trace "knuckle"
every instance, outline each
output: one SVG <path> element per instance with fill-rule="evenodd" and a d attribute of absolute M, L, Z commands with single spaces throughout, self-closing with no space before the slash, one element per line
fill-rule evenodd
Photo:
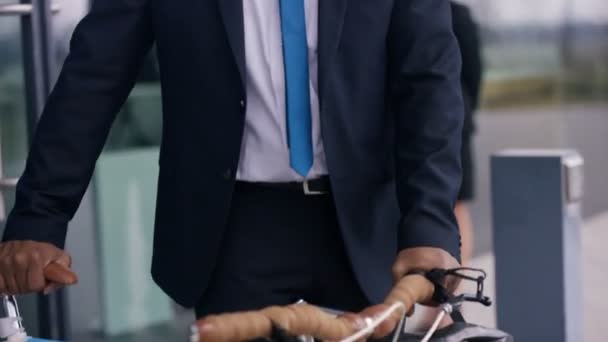
<path fill-rule="evenodd" d="M 31 281 L 28 285 L 28 291 L 33 291 L 38 292 L 44 289 L 45 285 L 44 279 L 41 277 L 37 277 Z"/>
<path fill-rule="evenodd" d="M 399 278 L 403 272 L 401 268 L 397 267 L 393 267 L 392 271 L 391 272 L 394 278 Z"/>
<path fill-rule="evenodd" d="M 28 258 L 27 254 L 23 253 L 24 252 L 19 252 L 14 255 L 14 264 L 18 267 L 23 267 L 27 266 L 28 262 Z"/>
<path fill-rule="evenodd" d="M 407 267 L 407 266 L 404 262 L 400 261 L 399 261 L 394 264 L 393 264 L 392 268 L 392 272 L 395 273 L 399 273 L 404 271 Z"/>
<path fill-rule="evenodd" d="M 1 260 L 0 261 L 0 265 L 5 269 L 10 268 L 13 264 L 12 260 L 10 257 L 6 256 L 4 258 L 3 256 Z"/>
<path fill-rule="evenodd" d="M 31 253 L 30 257 L 32 261 L 37 263 L 41 261 L 42 261 L 42 256 L 39 251 L 35 251 Z"/>

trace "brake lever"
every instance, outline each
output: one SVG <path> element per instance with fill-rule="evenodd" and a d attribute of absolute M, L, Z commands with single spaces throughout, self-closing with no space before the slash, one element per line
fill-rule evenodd
<path fill-rule="evenodd" d="M 452 301 L 459 302 L 472 302 L 479 303 L 487 307 L 491 306 L 492 305 L 492 301 L 489 297 L 481 295 L 461 294 L 462 295 L 455 296 Z"/>
<path fill-rule="evenodd" d="M 485 271 L 479 269 L 465 268 L 459 268 L 450 270 L 434 269 L 424 275 L 435 285 L 435 289 L 434 300 L 438 303 L 448 303 L 457 306 L 463 302 L 474 302 L 479 303 L 485 306 L 491 306 L 492 302 L 490 298 L 484 295 L 484 282 L 486 278 L 486 274 Z M 476 284 L 476 294 L 466 294 L 454 295 L 448 292 L 443 285 L 445 279 L 447 275 L 457 277 L 463 280 L 475 282 Z M 474 271 L 479 273 L 478 277 L 471 276 L 461 273 L 461 271 Z"/>

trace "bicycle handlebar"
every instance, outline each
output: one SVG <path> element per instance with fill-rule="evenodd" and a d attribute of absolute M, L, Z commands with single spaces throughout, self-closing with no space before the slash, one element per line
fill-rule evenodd
<path fill-rule="evenodd" d="M 256 311 L 242 312 L 208 316 L 196 322 L 193 326 L 194 334 L 193 341 L 218 342 L 227 342 L 244 341 L 259 338 L 268 338 L 272 335 L 273 327 L 278 326 L 287 333 L 294 336 L 306 335 L 322 340 L 338 341 L 356 333 L 362 328 L 360 324 L 364 317 L 372 317 L 379 313 L 384 311 L 396 303 L 402 303 L 402 312 L 394 312 L 387 321 L 377 328 L 374 337 L 383 337 L 388 335 L 396 326 L 404 311 L 409 312 L 416 303 L 431 301 L 435 287 L 424 275 L 409 275 L 400 280 L 387 297 L 383 304 L 372 306 L 357 314 L 347 314 L 336 317 L 325 312 L 316 306 L 305 304 L 294 304 L 282 307 L 276 306 Z"/>

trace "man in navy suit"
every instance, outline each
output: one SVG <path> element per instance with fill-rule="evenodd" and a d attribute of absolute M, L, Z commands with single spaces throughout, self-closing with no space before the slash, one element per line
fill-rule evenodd
<path fill-rule="evenodd" d="M 463 103 L 460 88 L 460 52 L 451 27 L 450 6 L 446 0 L 95 0 L 89 15 L 78 25 L 71 42 L 71 50 L 41 118 L 0 249 L 0 293 L 21 293 L 49 288 L 41 271 L 51 261 L 69 265 L 69 256 L 62 250 L 68 225 L 86 189 L 111 124 L 132 87 L 144 57 L 155 42 L 159 63 L 164 111 L 152 273 L 156 282 L 177 302 L 196 309 L 198 315 L 290 303 L 298 299 L 352 311 L 383 299 L 395 279 L 414 271 L 458 266 L 459 234 L 453 211 L 461 179 L 460 155 Z"/>

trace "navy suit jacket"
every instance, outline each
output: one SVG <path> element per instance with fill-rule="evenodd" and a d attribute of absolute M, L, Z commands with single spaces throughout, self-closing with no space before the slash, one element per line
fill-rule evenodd
<path fill-rule="evenodd" d="M 152 274 L 156 282 L 179 303 L 191 307 L 201 295 L 211 275 L 229 211 L 238 162 L 247 103 L 242 0 L 97 0 L 73 34 L 70 52 L 39 123 L 23 177 L 18 184 L 16 204 L 7 223 L 4 240 L 27 239 L 63 245 L 68 224 L 76 210 L 88 184 L 112 122 L 131 89 L 145 55 L 155 42 L 160 68 L 164 116 L 161 147 Z M 343 237 L 354 269 L 366 294 L 374 301 L 382 300 L 391 286 L 390 269 L 398 250 L 410 247 L 435 245 L 459 256 L 459 235 L 453 211 L 460 183 L 460 147 L 463 107 L 460 85 L 461 56 L 452 28 L 449 0 L 321 0 L 319 7 L 319 53 L 320 111 L 325 152 Z"/>

